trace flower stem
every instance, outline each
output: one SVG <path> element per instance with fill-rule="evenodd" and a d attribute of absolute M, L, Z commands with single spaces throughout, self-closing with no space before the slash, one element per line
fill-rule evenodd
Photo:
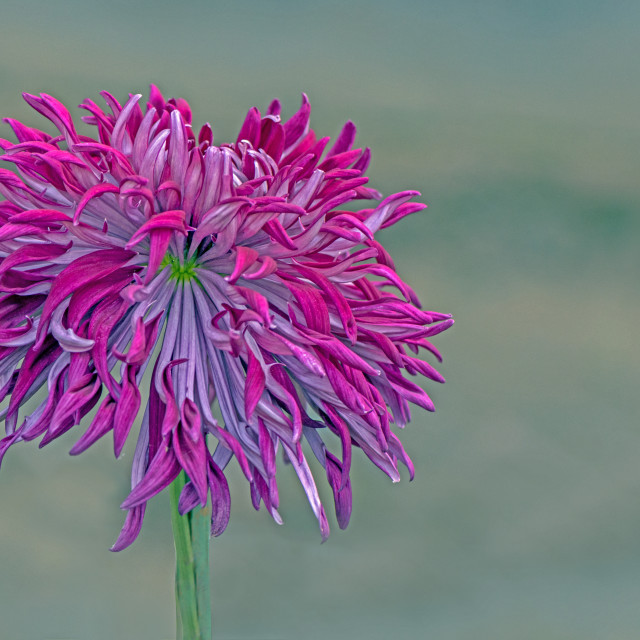
<path fill-rule="evenodd" d="M 211 640 L 212 635 L 211 624 L 211 607 L 208 551 L 210 531 L 210 507 L 198 508 L 182 516 L 178 512 L 179 495 L 187 481 L 186 475 L 182 471 L 170 487 L 171 515 L 176 554 L 176 600 L 177 640 Z"/>

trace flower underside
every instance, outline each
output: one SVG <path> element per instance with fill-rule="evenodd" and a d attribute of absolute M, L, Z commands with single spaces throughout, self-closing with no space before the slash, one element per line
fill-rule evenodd
<path fill-rule="evenodd" d="M 89 99 L 80 106 L 90 114 L 82 119 L 97 128 L 97 139 L 78 134 L 67 109 L 50 95 L 24 95 L 28 104 L 58 127 L 55 137 L 7 118 L 18 143 L 1 140 L 2 160 L 12 163 L 17 171 L 0 170 L 0 291 L 0 400 L 5 400 L 6 437 L 0 441 L 0 461 L 11 444 L 40 438 L 41 447 L 73 428 L 96 406 L 95 416 L 70 451 L 78 455 L 110 431 L 118 457 L 139 415 L 142 421 L 133 458 L 131 492 L 121 506 L 129 512 L 114 551 L 128 546 L 139 534 L 147 501 L 171 483 L 183 469 L 189 478 L 180 498 L 181 513 L 212 500 L 212 534 L 219 535 L 229 522 L 230 498 L 224 469 L 234 457 L 250 484 L 254 507 L 262 503 L 279 523 L 276 456 L 279 450 L 298 476 L 326 539 L 330 528 L 302 447 L 304 440 L 323 467 L 334 496 L 338 525 L 346 527 L 351 513 L 350 466 L 354 446 L 396 482 L 399 461 L 414 470 L 394 430 L 409 422 L 409 402 L 433 411 L 428 394 L 402 372 L 444 382 L 437 370 L 416 355 L 422 348 L 441 358 L 428 339 L 452 325 L 449 315 L 421 310 L 417 296 L 397 274 L 390 256 L 374 238 L 377 231 L 426 206 L 412 201 L 419 193 L 405 190 L 355 212 L 340 208 L 350 201 L 381 199 L 380 193 L 366 186 L 370 150 L 353 149 L 355 126 L 349 121 L 327 152 L 329 138 L 318 139 L 309 127 L 310 106 L 305 95 L 299 111 L 282 123 L 278 100 L 263 115 L 251 108 L 235 143 L 215 146 L 209 124 L 194 133 L 189 106 L 183 99 L 166 101 L 154 86 L 144 112 L 135 94 L 123 105 L 104 91 L 107 112 Z M 34 411 L 25 414 L 25 402 L 43 386 L 48 395 Z M 147 368 L 152 374 L 148 389 L 142 379 Z M 212 415 L 217 402 L 222 423 Z"/>

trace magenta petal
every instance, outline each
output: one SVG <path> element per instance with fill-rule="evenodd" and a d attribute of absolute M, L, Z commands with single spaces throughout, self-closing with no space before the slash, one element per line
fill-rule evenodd
<path fill-rule="evenodd" d="M 234 284 L 241 275 L 258 259 L 259 255 L 257 251 L 247 247 L 240 246 L 236 248 L 236 259 L 234 269 L 228 279 L 230 283 Z"/>
<path fill-rule="evenodd" d="M 185 212 L 181 210 L 172 210 L 156 214 L 149 220 L 140 226 L 132 236 L 130 241 L 125 245 L 128 249 L 136 245 L 147 235 L 154 233 L 166 231 L 177 231 L 185 235 L 187 234 L 185 223 Z"/>
<path fill-rule="evenodd" d="M 89 427 L 85 433 L 76 443 L 70 451 L 70 455 L 77 455 L 83 452 L 113 428 L 116 405 L 112 398 L 109 395 L 102 403 Z"/>
<path fill-rule="evenodd" d="M 194 403 L 190 401 L 192 408 L 185 412 L 186 399 L 182 413 L 183 417 L 174 434 L 172 441 L 175 453 L 180 465 L 194 485 L 202 505 L 207 503 L 206 448 L 203 435 L 200 429 L 200 416 Z M 195 432 L 197 437 L 193 439 Z"/>
<path fill-rule="evenodd" d="M 27 245 L 20 248 L 4 259 L 0 265 L 0 274 L 12 268 L 32 262 L 45 262 L 57 258 L 63 254 L 69 249 L 70 245 L 45 245 L 40 244 L 36 245 Z"/>
<path fill-rule="evenodd" d="M 265 376 L 260 363 L 251 351 L 249 351 L 244 403 L 246 419 L 250 419 L 265 389 Z"/>
<path fill-rule="evenodd" d="M 7 423 L 14 416 L 22 400 L 27 394 L 33 384 L 41 373 L 47 369 L 57 358 L 61 350 L 53 340 L 49 339 L 44 341 L 42 347 L 33 346 L 27 353 L 22 366 L 20 370 L 12 393 L 7 411 Z"/>
<path fill-rule="evenodd" d="M 350 480 L 348 478 L 346 483 L 342 487 L 342 470 L 339 461 L 331 454 L 327 451 L 326 456 L 326 470 L 328 480 L 333 492 L 337 519 L 340 528 L 345 529 L 348 525 L 350 519 L 352 508 L 352 496 Z"/>
<path fill-rule="evenodd" d="M 144 282 L 149 282 L 156 273 L 160 265 L 168 250 L 173 235 L 170 230 L 163 230 L 161 229 L 151 234 L 150 251 L 147 276 Z"/>
<path fill-rule="evenodd" d="M 40 443 L 40 448 L 65 432 L 66 428 L 75 425 L 97 402 L 101 392 L 100 381 L 90 376 L 83 376 L 89 379 L 85 385 L 73 388 L 70 383 L 69 387 L 56 404 L 47 433 Z M 71 379 L 71 372 L 68 377 Z"/>
<path fill-rule="evenodd" d="M 162 425 L 162 437 L 168 435 L 176 426 L 180 418 L 179 410 L 176 401 L 173 386 L 171 371 L 174 367 L 185 362 L 185 359 L 170 361 L 162 372 L 162 390 L 165 396 L 165 410 Z"/>
<path fill-rule="evenodd" d="M 165 441 L 160 448 L 151 462 L 143 478 L 140 483 L 136 485 L 127 498 L 121 505 L 121 509 L 130 509 L 146 502 L 165 488 L 177 477 L 181 470 L 181 467 L 169 443 Z"/>
<path fill-rule="evenodd" d="M 21 434 L 19 430 L 12 434 L 8 435 L 0 440 L 0 467 L 4 456 L 8 450 L 14 443 L 19 442 L 21 438 Z"/>
<path fill-rule="evenodd" d="M 337 413 L 325 402 L 324 408 L 332 424 L 339 434 L 342 446 L 341 480 L 337 487 L 342 491 L 349 482 L 349 475 L 350 471 L 352 454 L 351 449 L 351 435 L 347 426 Z"/>
<path fill-rule="evenodd" d="M 200 441 L 202 437 L 201 425 L 202 423 L 199 410 L 197 404 L 189 398 L 186 398 L 181 408 L 181 414 L 182 428 L 194 443 Z"/>
<path fill-rule="evenodd" d="M 284 124 L 285 138 L 285 147 L 289 147 L 297 141 L 300 137 L 306 133 L 309 121 L 310 113 L 310 105 L 306 94 L 302 94 L 302 104 L 298 112 Z"/>
<path fill-rule="evenodd" d="M 116 552 L 123 550 L 132 544 L 138 536 L 142 527 L 143 522 L 146 509 L 146 504 L 142 504 L 134 507 L 128 512 L 122 529 L 116 541 L 113 545 L 110 550 Z"/>
<path fill-rule="evenodd" d="M 69 295 L 82 286 L 98 278 L 107 276 L 121 268 L 135 253 L 120 249 L 97 250 L 92 253 L 78 258 L 71 263 L 55 278 L 43 309 L 38 331 L 38 339 L 37 344 L 42 344 L 44 333 L 54 309 Z"/>
<path fill-rule="evenodd" d="M 60 131 L 68 137 L 68 141 L 73 141 L 77 140 L 77 136 L 70 113 L 63 104 L 51 96 L 44 94 L 37 96 L 24 93 L 23 97 L 28 104 L 51 121 Z"/>
<path fill-rule="evenodd" d="M 136 381 L 136 367 L 126 365 L 126 374 L 123 378 L 121 395 L 117 402 L 114 418 L 114 452 L 117 459 L 120 456 L 130 430 L 137 416 L 141 402 L 141 396 Z"/>
<path fill-rule="evenodd" d="M 98 184 L 88 189 L 83 197 L 78 204 L 75 211 L 73 219 L 74 223 L 78 222 L 82 212 L 91 200 L 101 196 L 106 193 L 113 193 L 111 194 L 119 193 L 119 187 L 111 184 Z"/>
<path fill-rule="evenodd" d="M 239 442 L 229 433 L 225 430 L 219 427 L 213 427 L 213 432 L 224 445 L 226 447 L 233 452 L 246 478 L 251 482 L 253 478 L 246 456 Z"/>
<path fill-rule="evenodd" d="M 259 419 L 259 443 L 262 459 L 264 463 L 267 476 L 270 478 L 275 476 L 276 470 L 275 451 L 273 442 L 269 433 L 262 419 Z"/>
<path fill-rule="evenodd" d="M 227 481 L 223 473 L 210 457 L 209 459 L 208 476 L 209 488 L 211 496 L 212 506 L 211 535 L 215 537 L 223 533 L 228 524 L 230 516 L 230 506 L 231 502 L 229 489 Z"/>
<path fill-rule="evenodd" d="M 178 511 L 180 515 L 184 515 L 199 505 L 201 505 L 201 498 L 198 493 L 193 482 L 189 480 L 184 486 L 180 494 L 178 505 Z"/>
<path fill-rule="evenodd" d="M 159 111 L 163 110 L 166 104 L 161 92 L 156 85 L 152 84 L 151 83 L 150 88 L 149 103 Z"/>
<path fill-rule="evenodd" d="M 344 297 L 328 279 L 315 271 L 310 269 L 298 267 L 302 275 L 318 285 L 323 292 L 327 297 L 335 306 L 348 338 L 355 344 L 357 337 L 357 325 L 350 307 Z"/>
<path fill-rule="evenodd" d="M 18 121 L 11 118 L 4 118 L 2 121 L 10 125 L 19 142 L 39 141 L 46 142 L 50 139 L 49 135 L 36 129 L 28 127 Z"/>
<path fill-rule="evenodd" d="M 129 350 L 124 358 L 128 364 L 137 365 L 141 365 L 148 358 L 150 351 L 153 347 L 157 336 L 159 323 L 162 318 L 162 313 L 159 313 L 145 324 L 142 317 L 138 318 L 136 324 L 136 328 Z"/>
<path fill-rule="evenodd" d="M 260 113 L 257 108 L 253 107 L 249 111 L 238 135 L 237 143 L 246 140 L 251 143 L 253 147 L 257 147 L 259 141 L 260 119 Z"/>
<path fill-rule="evenodd" d="M 347 121 L 336 141 L 327 154 L 327 157 L 329 157 L 348 151 L 354 143 L 356 134 L 356 128 L 353 122 Z"/>

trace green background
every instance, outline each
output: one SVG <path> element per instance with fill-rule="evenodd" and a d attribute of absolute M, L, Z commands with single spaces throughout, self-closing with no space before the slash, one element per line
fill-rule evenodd
<path fill-rule="evenodd" d="M 280 97 L 286 116 L 296 111 L 303 90 L 313 105 L 312 125 L 320 135 L 336 135 L 345 119 L 359 126 L 358 143 L 372 147 L 371 183 L 387 194 L 410 187 L 420 190 L 429 208 L 381 234 L 403 277 L 413 284 L 427 307 L 455 314 L 456 326 L 435 340 L 445 355 L 446 386 L 430 387 L 438 410 L 434 416 L 418 410 L 402 438 L 417 467 L 416 481 L 393 485 L 361 455 L 354 460 L 354 516 L 347 532 L 339 531 L 331 513 L 332 537 L 322 546 L 316 524 L 290 468 L 280 470 L 283 528 L 251 508 L 246 482 L 232 469 L 232 520 L 227 532 L 212 543 L 214 629 L 217 639 L 243 639 L 630 640 L 640 637 L 640 548 L 638 390 L 640 378 L 638 261 L 640 190 L 639 45 L 640 5 L 636 2 L 542 1 L 249 2 L 2 1 L 0 33 L 0 114 L 38 123 L 19 97 L 22 91 L 51 93 L 72 107 L 106 88 L 121 99 L 156 82 L 166 94 L 188 98 L 197 122 L 211 121 L 217 142 L 234 140 L 246 110 Z M 76 459 L 65 455 L 74 441 L 74 432 L 39 452 L 34 442 L 12 448 L 0 472 L 0 637 L 4 640 L 165 640 L 174 634 L 173 553 L 166 496 L 154 499 L 140 539 L 125 553 L 109 553 L 123 520 L 118 506 L 128 492 L 131 448 L 116 462 L 106 441 Z"/>

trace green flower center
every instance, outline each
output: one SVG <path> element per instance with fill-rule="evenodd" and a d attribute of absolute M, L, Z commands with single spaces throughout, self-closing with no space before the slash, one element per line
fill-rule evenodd
<path fill-rule="evenodd" d="M 182 265 L 177 257 L 167 252 L 161 263 L 160 268 L 163 269 L 169 265 L 171 268 L 171 272 L 170 279 L 174 279 L 178 282 L 189 282 L 196 277 L 195 271 L 197 264 L 195 257 L 185 260 Z"/>

